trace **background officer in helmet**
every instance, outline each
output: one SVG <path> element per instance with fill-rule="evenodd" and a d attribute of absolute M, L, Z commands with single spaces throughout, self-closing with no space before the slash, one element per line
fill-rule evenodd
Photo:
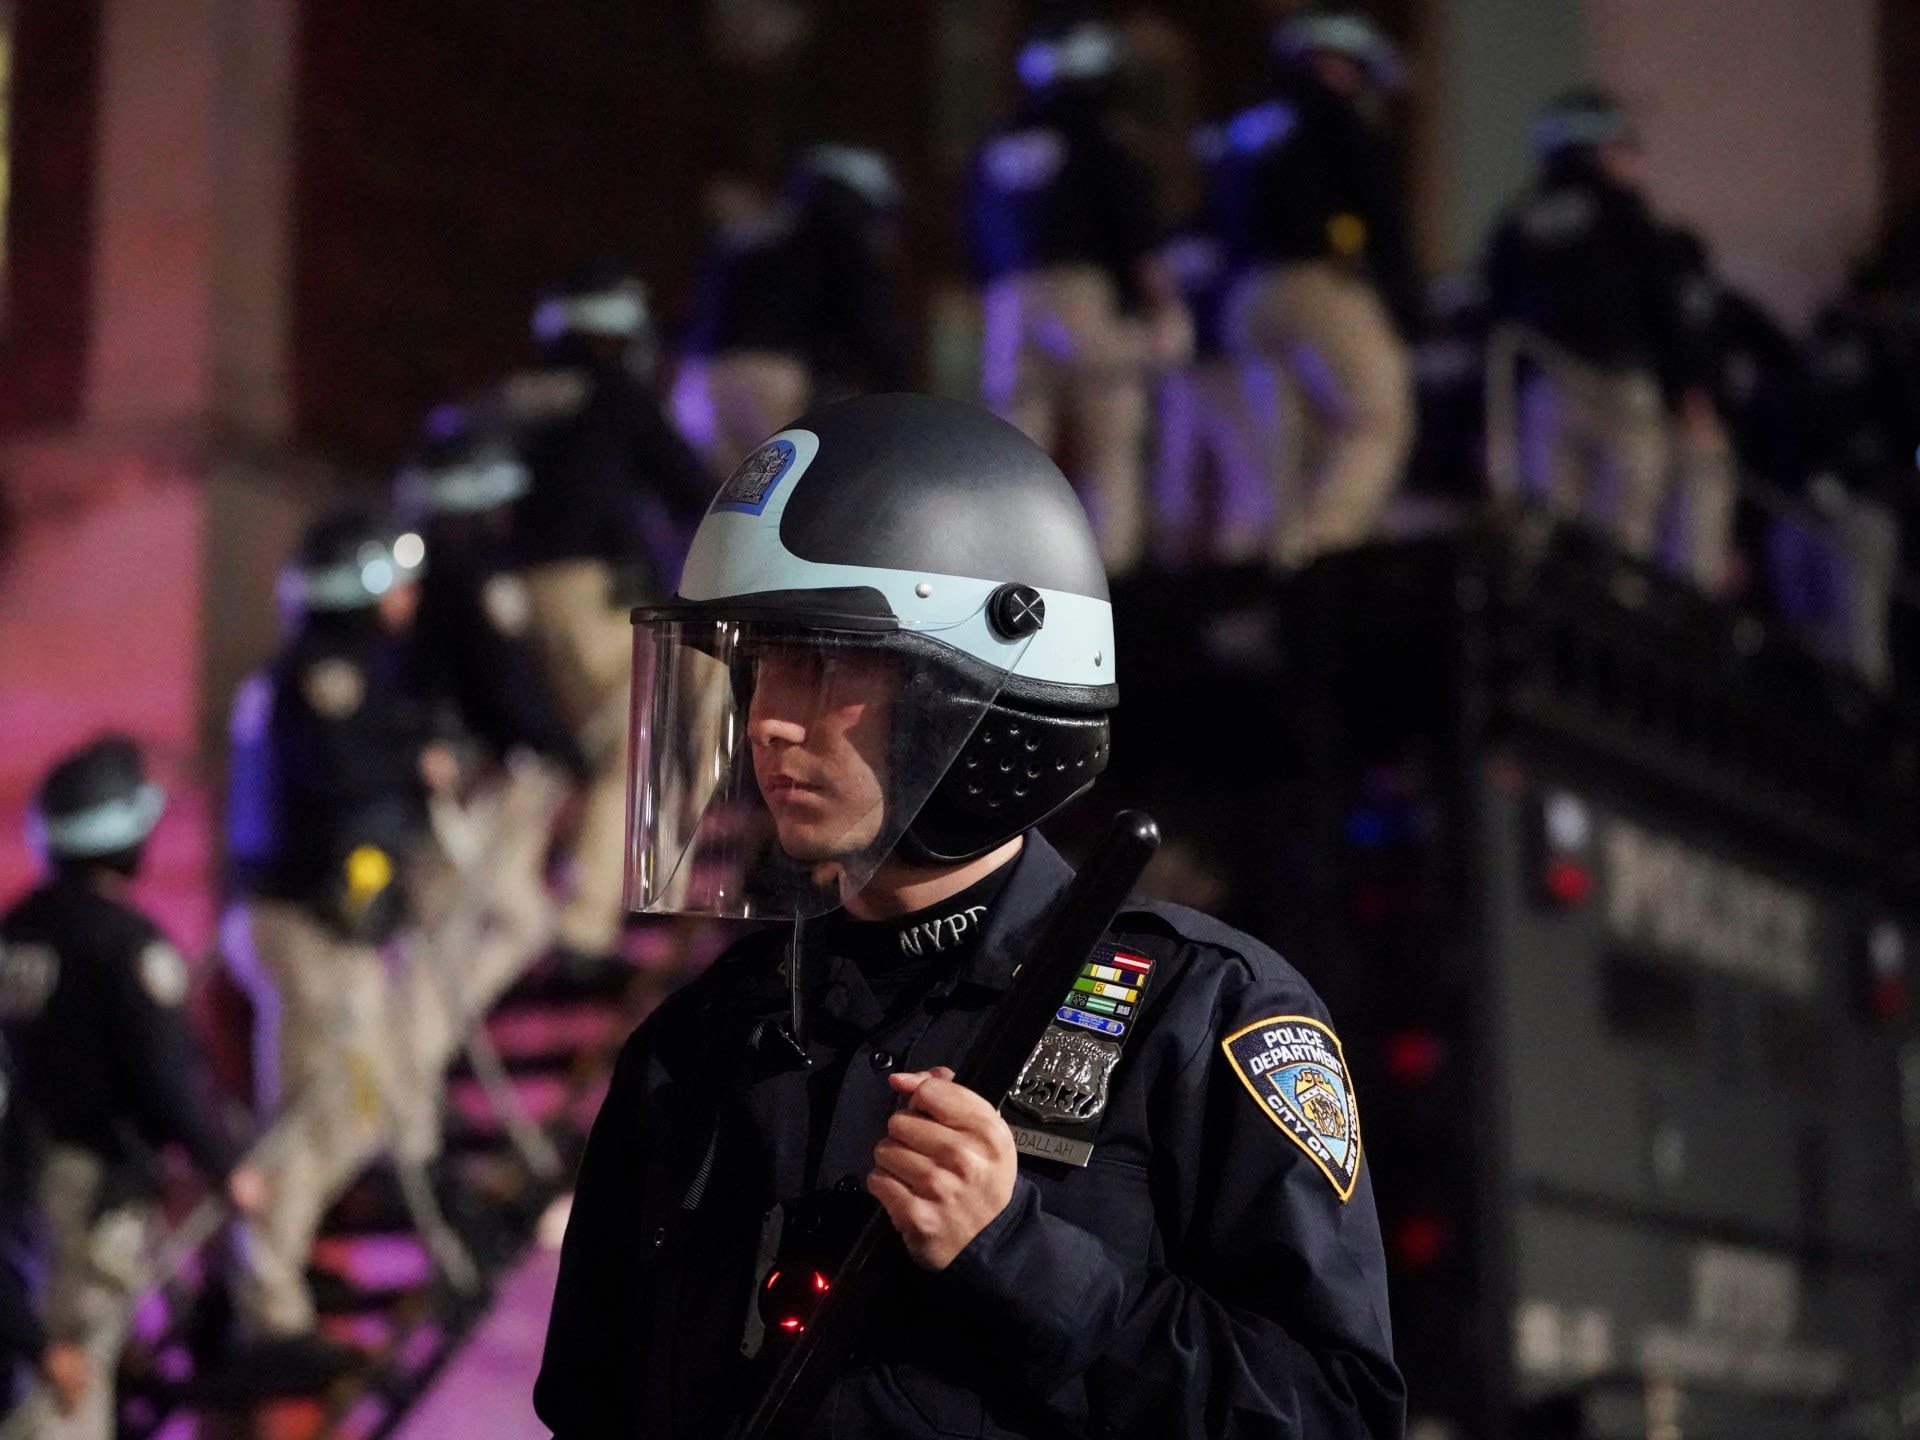
<path fill-rule="evenodd" d="M 832 1387 L 810 1433 L 846 1435 L 1399 1436 L 1403 1390 L 1391 1357 L 1381 1247 L 1348 1074 L 1326 1011 L 1299 975 L 1259 943 L 1191 910 L 1130 901 L 1028 1064 L 1029 1074 L 1081 1077 L 1071 1098 L 1055 1086 L 1018 1085 L 1002 1113 L 950 1077 L 1071 874 L 1033 825 L 1090 785 L 1105 765 L 1116 665 L 1104 572 L 1090 529 L 1065 479 L 1035 444 L 982 410 L 927 396 L 852 399 L 808 415 L 749 457 L 701 524 L 675 599 L 639 614 L 648 745 L 636 751 L 635 903 L 767 921 L 646 1021 L 625 1047 L 579 1174 L 535 1406 L 556 1435 L 714 1436 L 751 1406 L 805 1297 L 830 1281 L 850 1234 L 878 1204 L 915 1262 L 911 1278 Z"/>
<path fill-rule="evenodd" d="M 1017 60 L 1024 100 L 1014 118 L 986 139 L 973 165 L 968 215 L 975 271 L 984 289 L 983 394 L 989 406 L 1055 454 L 1070 432 L 1074 476 L 1095 523 L 1105 564 L 1116 575 L 1134 568 L 1144 547 L 1143 480 L 1148 368 L 1183 364 L 1192 349 L 1191 325 L 1174 280 L 1159 257 L 1161 222 L 1151 174 L 1114 132 L 1110 107 L 1125 52 L 1115 29 L 1076 11 L 1061 11 L 1034 27 Z"/>
<path fill-rule="evenodd" d="M 553 696 L 592 772 L 581 809 L 569 900 L 558 919 L 558 944 L 570 962 L 588 965 L 612 955 L 619 935 L 626 690 L 632 661 L 627 608 L 658 591 L 655 567 L 677 559 L 683 526 L 690 528 L 711 496 L 711 482 L 630 362 L 648 327 L 644 292 L 635 278 L 619 269 L 586 265 L 569 273 L 534 311 L 540 363 L 502 386 L 504 412 L 521 431 L 521 450 L 531 484 L 514 505 L 514 539 L 536 642 Z"/>
<path fill-rule="evenodd" d="M 1583 518 L 1634 557 L 1652 558 L 1671 455 L 1660 378 L 1677 339 L 1675 301 L 1685 288 L 1638 185 L 1638 137 L 1630 119 L 1611 96 L 1582 88 L 1562 95 L 1543 110 L 1533 132 L 1541 167 L 1533 187 L 1514 203 L 1494 231 L 1486 261 L 1491 325 L 1516 324 L 1553 348 L 1523 385 L 1520 401 L 1522 469 L 1531 487 L 1558 515 Z"/>
<path fill-rule="evenodd" d="M 325 1370 L 345 1358 L 313 1338 L 314 1310 L 303 1272 L 323 1214 L 393 1134 L 430 1129 L 431 1115 L 409 1117 L 407 1107 L 434 1099 L 396 1083 L 392 1026 L 381 947 L 406 919 L 407 870 L 427 838 L 427 785 L 450 786 L 458 769 L 447 748 L 431 740 L 423 707 L 408 686 L 404 636 L 414 617 L 423 544 L 413 533 L 398 535 L 364 511 L 345 508 L 311 524 L 281 582 L 292 633 L 280 655 L 245 683 L 234 705 L 227 822 L 229 867 L 236 903 L 222 924 L 223 953 L 255 1007 L 255 1106 L 287 1131 L 266 1162 L 272 1201 L 246 1232 L 236 1298 L 242 1338 L 289 1371 Z"/>
<path fill-rule="evenodd" d="M 407 1037 L 401 1053 L 427 1094 L 440 1093 L 443 1069 L 477 1019 L 548 945 L 556 909 L 544 878 L 556 813 L 569 786 L 586 782 L 594 772 L 551 693 L 532 629 L 532 606 L 514 546 L 514 503 L 528 491 L 529 473 L 500 417 L 459 405 L 442 405 L 428 417 L 424 437 L 395 480 L 396 507 L 422 534 L 430 561 L 421 574 L 419 608 L 409 636 L 411 685 L 430 712 L 433 734 L 453 737 L 461 756 L 460 794 L 433 795 L 428 802 L 435 842 L 430 885 L 414 895 L 411 958 L 398 1008 Z"/>
<path fill-rule="evenodd" d="M 1241 277 L 1228 299 L 1223 323 L 1227 346 L 1247 372 L 1274 371 L 1282 405 L 1270 418 L 1269 451 L 1279 512 L 1271 559 L 1287 567 L 1371 539 L 1398 484 L 1414 440 L 1414 391 L 1407 339 L 1417 323 L 1420 296 L 1391 157 L 1372 108 L 1399 84 L 1399 64 L 1390 42 L 1357 12 L 1331 11 L 1289 19 L 1274 32 L 1276 73 L 1269 97 L 1230 121 L 1215 201 L 1223 238 Z"/>
<path fill-rule="evenodd" d="M 890 264 L 903 194 L 889 161 L 875 149 L 828 142 L 806 149 L 791 166 L 780 200 L 768 205 L 747 205 L 721 221 L 706 256 L 674 400 L 676 418 L 719 477 L 728 474 L 760 440 L 826 394 L 903 390 L 911 381 L 912 360 L 903 311 Z"/>
<path fill-rule="evenodd" d="M 158 1178 L 154 1150 L 172 1142 L 184 1147 L 202 1173 L 244 1210 L 257 1210 L 265 1197 L 261 1172 L 241 1165 L 201 1086 L 201 1060 L 183 1009 L 190 983 L 185 961 L 154 924 L 130 903 L 130 887 L 164 804 L 163 791 L 146 776 L 134 741 L 107 735 L 66 756 L 48 773 L 35 798 L 30 825 L 47 870 L 44 881 L 0 918 L 0 1021 L 13 1062 L 10 1108 L 24 1144 L 24 1196 L 47 1240 L 44 1329 L 59 1351 L 45 1367 L 50 1384 L 28 1399 L 13 1423 L 30 1436 L 111 1437 L 115 1432 L 114 1385 L 119 1356 L 144 1277 L 144 1252 Z M 73 1350 L 84 1356 L 85 1385 L 75 1392 Z"/>

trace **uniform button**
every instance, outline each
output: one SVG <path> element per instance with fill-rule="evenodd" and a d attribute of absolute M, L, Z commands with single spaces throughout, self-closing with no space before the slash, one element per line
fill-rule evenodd
<path fill-rule="evenodd" d="M 656 1229 L 651 1238 L 652 1247 L 657 1250 L 663 1248 L 667 1242 L 668 1234 L 666 1227 L 661 1227 Z"/>
<path fill-rule="evenodd" d="M 875 1050 L 869 1056 L 870 1064 L 876 1072 L 889 1072 L 895 1067 L 895 1058 L 890 1052 L 883 1050 Z"/>

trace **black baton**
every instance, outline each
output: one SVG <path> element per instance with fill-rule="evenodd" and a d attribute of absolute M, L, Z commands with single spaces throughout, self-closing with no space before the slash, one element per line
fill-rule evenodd
<path fill-rule="evenodd" d="M 1053 910 L 1033 958 L 1019 967 L 1007 996 L 998 1005 L 957 1069 L 956 1080 L 998 1106 L 1003 1102 L 1086 961 L 1125 902 L 1161 840 L 1156 822 L 1142 811 L 1118 813 L 1094 859 L 1079 872 Z M 875 1307 L 885 1301 L 908 1258 L 884 1210 L 868 1219 L 808 1324 L 784 1358 L 768 1388 L 738 1434 L 738 1440 L 795 1440 L 816 1412 L 832 1382 L 855 1349 L 862 1324 Z"/>

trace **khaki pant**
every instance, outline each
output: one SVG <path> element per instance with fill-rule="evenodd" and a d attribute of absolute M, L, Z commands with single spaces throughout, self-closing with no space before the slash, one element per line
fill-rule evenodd
<path fill-rule="evenodd" d="M 262 899 L 234 908 L 223 923 L 223 949 L 228 965 L 253 1002 L 255 1017 L 255 1071 L 258 1108 L 290 1129 L 258 1162 L 268 1184 L 267 1209 L 242 1227 L 239 1307 L 243 1329 L 251 1340 L 310 1332 L 316 1317 L 303 1274 L 321 1219 L 364 1167 L 384 1149 L 397 1127 L 416 1135 L 430 1128 L 433 1120 L 400 1119 L 410 1102 L 432 1107 L 437 1097 L 404 1087 L 383 959 L 374 947 L 341 939 L 298 905 Z"/>
<path fill-rule="evenodd" d="M 1147 416 L 1146 339 L 1143 327 L 1121 315 L 1112 278 L 1094 266 L 1064 266 L 1010 276 L 992 284 L 985 294 L 983 392 L 988 405 L 1051 453 L 1064 418 L 1072 427 L 1078 458 L 1073 479 L 1090 514 L 1107 570 L 1122 575 L 1138 563 L 1144 543 L 1144 440 Z"/>
<path fill-rule="evenodd" d="M 459 809 L 434 811 L 439 872 L 416 906 L 420 922 L 404 936 L 406 963 L 396 983 L 393 1008 L 400 1084 L 425 1098 L 422 1104 L 405 1107 L 396 1119 L 427 1129 L 395 1133 L 395 1148 L 402 1157 L 424 1163 L 439 1151 L 439 1106 L 447 1068 L 485 1014 L 551 942 L 555 912 L 544 882 L 545 857 L 554 815 L 564 795 L 564 782 L 536 764 L 515 767 L 498 786 Z"/>
<path fill-rule="evenodd" d="M 1679 504 L 1677 544 L 1670 558 L 1672 567 L 1689 577 L 1703 592 L 1718 597 L 1727 587 L 1737 486 L 1737 463 L 1729 438 L 1718 418 L 1710 415 L 1680 425 L 1674 436 L 1674 476 Z"/>
<path fill-rule="evenodd" d="M 1375 290 L 1364 280 L 1326 262 L 1264 267 L 1245 276 L 1228 296 L 1224 321 L 1225 344 L 1253 382 L 1259 368 L 1272 366 L 1279 377 L 1279 407 L 1266 415 L 1265 449 L 1279 514 L 1274 559 L 1286 565 L 1300 564 L 1322 552 L 1355 546 L 1375 535 L 1415 440 L 1412 361 Z"/>
<path fill-rule="evenodd" d="M 1593 369 L 1580 374 L 1537 375 L 1524 382 L 1520 393 L 1519 424 L 1522 473 L 1533 495 L 1563 519 L 1582 520 L 1609 536 L 1626 553 L 1642 559 L 1653 558 L 1670 454 L 1667 420 L 1659 385 L 1651 374 L 1638 371 L 1610 372 Z"/>
<path fill-rule="evenodd" d="M 535 629 L 548 675 L 564 717 L 573 726 L 594 766 L 585 788 L 570 860 L 573 877 L 572 891 L 554 926 L 556 942 L 585 954 L 603 954 L 615 949 L 623 918 L 628 741 L 633 635 L 628 613 L 609 604 L 612 573 L 602 561 L 572 560 L 539 567 L 526 573 Z"/>
<path fill-rule="evenodd" d="M 44 1154 L 36 1189 L 36 1204 L 50 1247 L 45 1299 L 45 1329 L 53 1339 L 76 1344 L 84 1350 L 90 1367 L 89 1384 L 74 1415 L 61 1416 L 44 1382 L 39 1383 L 0 1427 L 0 1440 L 112 1440 L 116 1430 L 116 1374 L 144 1277 L 145 1248 L 153 1217 L 145 1206 L 130 1206 L 95 1215 L 105 1174 L 101 1159 L 87 1151 L 56 1144 Z"/>
<path fill-rule="evenodd" d="M 805 411 L 811 396 L 811 380 L 806 366 L 798 358 L 772 351 L 745 350 L 686 360 L 679 371 L 671 398 L 675 424 L 716 475 L 729 475 L 747 455 Z"/>

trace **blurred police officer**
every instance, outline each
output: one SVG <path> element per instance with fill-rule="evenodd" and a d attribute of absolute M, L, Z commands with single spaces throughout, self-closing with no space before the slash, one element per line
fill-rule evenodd
<path fill-rule="evenodd" d="M 255 1007 L 255 1105 L 280 1131 L 265 1161 L 272 1201 L 245 1235 L 237 1299 L 242 1337 L 296 1369 L 311 1359 L 321 1371 L 342 1357 L 312 1339 L 314 1308 L 303 1274 L 320 1220 L 365 1165 L 397 1134 L 421 1136 L 432 1129 L 432 1097 L 399 1083 L 382 945 L 406 918 L 407 870 L 427 838 L 427 784 L 451 785 L 456 767 L 450 750 L 431 742 L 424 708 L 407 684 L 404 636 L 418 606 L 416 579 L 425 545 L 356 509 L 342 509 L 313 522 L 280 579 L 292 634 L 269 668 L 247 679 L 234 705 L 227 821 L 230 876 L 237 902 L 222 927 L 223 953 Z"/>
<path fill-rule="evenodd" d="M 656 1440 L 729 1434 L 877 1202 L 913 1262 L 889 1312 L 872 1315 L 806 1436 L 1399 1437 L 1403 1394 L 1389 1340 L 1383 1257 L 1349 1074 L 1324 1008 L 1300 976 L 1262 944 L 1192 910 L 1129 901 L 1031 1056 L 1002 1113 L 951 1077 L 1072 877 L 1034 825 L 1089 786 L 1105 765 L 1116 667 L 1106 577 L 1089 525 L 1065 478 L 1033 442 L 979 408 L 917 395 L 850 399 L 814 412 L 765 444 L 726 485 L 698 533 L 676 598 L 638 614 L 649 685 L 637 698 L 635 902 L 712 915 L 796 922 L 752 932 L 648 1019 L 625 1047 L 581 1167 L 534 1404 L 557 1438 L 643 1434 Z M 717 718 L 704 702 L 710 680 L 729 701 Z"/>
<path fill-rule="evenodd" d="M 1149 367 L 1183 364 L 1192 351 L 1191 322 L 1158 250 L 1163 237 L 1151 175 L 1115 132 L 1111 109 L 1124 58 L 1122 38 L 1110 25 L 1065 7 L 1033 26 L 1017 60 L 1024 101 L 1011 121 L 988 137 L 974 161 L 969 214 L 974 265 L 984 289 L 983 394 L 988 404 L 1044 448 L 1064 454 L 1062 430 L 1070 430 L 1075 479 L 1111 573 L 1124 573 L 1138 562 L 1145 542 L 1144 451 Z"/>
<path fill-rule="evenodd" d="M 431 866 L 434 883 L 415 896 L 411 956 L 398 1009 L 409 1035 L 403 1056 L 432 1094 L 441 1089 L 442 1070 L 472 1025 L 551 940 L 554 907 L 543 877 L 555 814 L 568 783 L 588 780 L 593 770 L 554 700 L 533 632 L 533 608 L 513 541 L 514 503 L 528 491 L 530 475 L 502 418 L 483 409 L 445 404 L 428 416 L 425 436 L 396 479 L 396 507 L 421 533 L 429 562 L 421 573 L 419 609 L 410 634 L 411 684 L 432 712 L 434 734 L 453 738 L 462 757 L 460 795 L 433 795 L 428 802 L 440 865 Z"/>
<path fill-rule="evenodd" d="M 902 192 L 888 159 L 875 150 L 842 142 L 807 148 L 790 168 L 782 196 L 773 204 L 749 204 L 721 220 L 705 261 L 684 360 L 675 389 L 675 417 L 718 475 L 727 475 L 764 436 L 805 410 L 816 395 L 906 388 L 913 367 L 900 300 L 891 270 Z"/>
<path fill-rule="evenodd" d="M 635 277 L 615 267 L 588 265 L 571 270 L 536 307 L 533 323 L 540 363 L 507 381 L 502 392 L 507 414 L 520 429 L 530 488 L 515 504 L 514 541 L 535 637 L 553 696 L 591 770 L 573 859 L 572 892 L 558 920 L 558 945 L 569 962 L 588 966 L 613 956 L 619 935 L 625 756 L 625 710 L 631 659 L 628 607 L 657 592 L 656 568 L 677 558 L 682 526 L 690 527 L 712 494 L 709 478 L 635 370 L 635 350 L 650 334 L 644 292 Z"/>
<path fill-rule="evenodd" d="M 1652 558 L 1671 451 L 1661 385 L 1662 366 L 1671 360 L 1677 329 L 1675 303 L 1685 286 L 1638 187 L 1639 138 L 1627 113 L 1605 93 L 1584 88 L 1564 94 L 1544 108 L 1534 127 L 1540 177 L 1498 223 L 1487 257 L 1490 323 L 1518 325 L 1551 348 L 1535 357 L 1535 370 L 1522 383 L 1520 418 L 1523 474 L 1552 510 L 1565 517 L 1583 517 L 1633 556 Z"/>
<path fill-rule="evenodd" d="M 23 1135 L 11 1103 L 14 1079 L 10 1053 L 0 1040 L 0 1418 L 9 1414 L 17 1400 L 16 1385 L 20 1371 L 33 1371 L 50 1392 L 48 1398 L 58 1412 L 71 1416 L 84 1400 L 92 1373 L 85 1348 L 73 1341 L 50 1339 L 38 1315 L 22 1265 L 27 1215 L 23 1188 L 30 1179 Z"/>
<path fill-rule="evenodd" d="M 1298 565 L 1325 551 L 1357 545 L 1375 534 L 1414 442 L 1413 382 L 1406 340 L 1418 313 L 1419 293 L 1387 145 L 1368 109 L 1400 80 L 1397 57 L 1387 39 L 1356 12 L 1332 11 L 1291 18 L 1275 30 L 1276 78 L 1269 98 L 1232 119 L 1219 175 L 1219 223 L 1241 277 L 1227 304 L 1225 343 L 1243 365 L 1276 367 L 1283 404 L 1268 440 L 1280 511 L 1272 558 L 1281 565 Z"/>
<path fill-rule="evenodd" d="M 75 1357 L 66 1349 L 42 1362 L 48 1382 L 8 1422 L 8 1435 L 110 1438 L 115 1432 L 114 1385 L 119 1356 L 140 1293 L 157 1181 L 154 1147 L 182 1144 L 203 1174 L 244 1210 L 258 1209 L 264 1188 L 259 1171 L 240 1165 L 201 1085 L 201 1061 L 184 1012 L 190 976 L 180 953 L 130 901 L 130 887 L 165 802 L 163 792 L 146 775 L 134 741 L 108 735 L 66 756 L 49 773 L 35 797 L 30 828 L 47 868 L 46 880 L 0 919 L 0 1024 L 15 1062 L 11 1103 L 26 1138 L 30 1204 L 47 1240 L 44 1329 L 57 1347 L 72 1347 L 84 1356 L 84 1385 L 74 1384 Z"/>

